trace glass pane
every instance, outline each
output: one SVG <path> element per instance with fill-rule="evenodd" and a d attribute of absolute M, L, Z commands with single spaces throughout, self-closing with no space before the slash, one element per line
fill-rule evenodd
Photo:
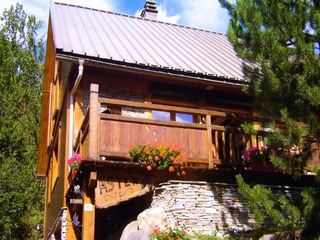
<path fill-rule="evenodd" d="M 176 113 L 176 121 L 179 122 L 184 122 L 193 123 L 193 115 L 189 114 Z"/>
<path fill-rule="evenodd" d="M 152 113 L 152 119 L 159 120 L 170 120 L 170 113 L 168 112 L 161 111 L 157 111 L 153 110 Z"/>

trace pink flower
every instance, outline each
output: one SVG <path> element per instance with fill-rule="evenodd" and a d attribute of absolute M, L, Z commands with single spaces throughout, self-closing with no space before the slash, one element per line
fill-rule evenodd
<path fill-rule="evenodd" d="M 74 155 L 68 159 L 68 164 L 70 165 L 71 169 L 78 168 L 81 162 L 82 160 L 83 162 L 83 159 L 80 154 L 76 153 L 74 153 Z"/>
<path fill-rule="evenodd" d="M 155 158 L 155 161 L 159 161 L 159 157 L 157 155 Z"/>
<path fill-rule="evenodd" d="M 152 169 L 152 168 L 149 164 L 147 167 L 148 172 L 149 171 L 153 170 Z"/>

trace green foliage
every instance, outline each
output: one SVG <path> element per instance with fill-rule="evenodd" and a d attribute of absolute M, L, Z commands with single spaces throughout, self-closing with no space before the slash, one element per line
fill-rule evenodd
<path fill-rule="evenodd" d="M 320 141 L 320 63 L 318 54 L 320 49 L 320 6 L 318 1 L 294 1 L 290 0 L 276 1 L 238 0 L 234 5 L 225 0 L 219 0 L 223 7 L 227 9 L 231 17 L 228 31 L 228 35 L 239 57 L 244 60 L 243 69 L 248 85 L 244 87 L 245 92 L 256 97 L 256 106 L 264 127 L 268 127 L 273 130 L 264 134 L 268 147 L 275 149 L 281 153 L 271 157 L 271 162 L 278 168 L 296 178 L 300 177 L 303 169 L 318 152 L 318 148 Z M 279 229 L 295 229 L 298 225 L 299 219 L 304 220 L 305 224 L 303 234 L 303 239 L 315 239 L 320 238 L 320 232 L 318 227 L 320 223 L 319 184 L 312 191 L 306 190 L 302 193 L 304 208 L 302 212 L 283 197 L 274 196 L 269 190 L 259 185 L 251 188 L 242 181 L 240 177 L 237 177 L 241 192 L 248 200 L 248 205 L 259 220 L 264 220 L 267 215 Z"/>
<path fill-rule="evenodd" d="M 170 228 L 165 231 L 160 231 L 159 229 L 155 229 L 153 233 L 151 234 L 150 239 L 153 240 L 191 240 L 191 239 L 183 229 L 176 228 L 174 229 Z"/>
<path fill-rule="evenodd" d="M 281 149 L 289 149 L 293 146 L 299 148 L 299 155 L 293 159 L 283 158 L 275 159 L 275 163 L 278 159 L 280 163 L 275 165 L 297 176 L 301 174 L 301 170 L 313 156 L 315 143 L 319 143 L 320 135 L 320 127 L 318 115 L 320 108 L 320 64 L 317 52 L 320 46 L 319 26 L 319 18 L 320 14 L 319 7 L 314 1 L 269 1 L 239 0 L 235 6 L 224 0 L 220 0 L 221 4 L 229 11 L 231 18 L 228 35 L 238 54 L 245 62 L 243 68 L 245 76 L 249 83 L 245 88 L 247 93 L 255 96 L 257 100 L 257 108 L 266 128 L 268 124 L 274 131 L 267 134 L 269 146 L 275 149 L 274 145 Z M 269 121 L 273 119 L 281 120 L 284 125 L 277 125 Z M 295 166 L 289 165 L 293 160 L 297 162 Z"/>
<path fill-rule="evenodd" d="M 192 235 L 192 239 L 197 240 L 220 240 L 225 239 L 223 240 L 232 239 L 234 238 L 230 237 L 222 237 L 224 238 L 217 236 L 216 232 L 214 232 L 214 233 L 210 235 L 206 234 L 201 234 L 197 233 Z"/>
<path fill-rule="evenodd" d="M 43 197 L 44 187 L 42 182 L 36 179 L 39 117 L 40 112 L 41 86 L 41 81 L 43 73 L 43 60 L 44 56 L 43 44 L 41 40 L 37 40 L 36 33 L 41 24 L 32 16 L 28 16 L 23 10 L 22 5 L 17 4 L 16 6 L 4 11 L 1 21 L 0 34 L 0 210 L 1 214 L 0 223 L 0 239 L 32 239 L 39 238 L 38 233 L 35 232 L 35 225 L 42 223 Z"/>
<path fill-rule="evenodd" d="M 214 233 L 211 235 L 203 234 L 199 233 L 191 234 L 192 235 L 187 234 L 185 230 L 180 228 L 169 228 L 164 231 L 160 231 L 157 227 L 154 231 L 150 236 L 150 240 L 189 240 L 193 239 L 194 240 L 211 240 L 232 239 L 231 237 L 225 238 L 218 237 L 216 233 Z"/>
<path fill-rule="evenodd" d="M 267 221 L 270 221 L 276 226 L 282 230 L 288 230 L 295 229 L 299 227 L 302 220 L 300 209 L 288 200 L 284 195 L 278 196 L 274 194 L 271 190 L 261 185 L 255 185 L 251 188 L 248 184 L 245 183 L 240 174 L 236 176 L 237 183 L 239 187 L 238 191 L 245 197 L 245 202 L 251 212 L 256 218 L 260 223 Z"/>

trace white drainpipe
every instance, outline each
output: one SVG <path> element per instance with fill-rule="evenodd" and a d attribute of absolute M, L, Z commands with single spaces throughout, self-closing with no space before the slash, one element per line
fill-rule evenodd
<path fill-rule="evenodd" d="M 70 112 L 69 131 L 70 131 L 69 138 L 69 152 L 68 154 L 70 158 L 73 154 L 73 142 L 74 116 L 74 96 L 81 80 L 83 73 L 83 68 L 84 60 L 80 59 L 79 60 L 79 65 L 78 70 L 79 70 L 77 78 L 73 87 L 71 91 L 70 97 L 70 101 L 69 106 Z"/>

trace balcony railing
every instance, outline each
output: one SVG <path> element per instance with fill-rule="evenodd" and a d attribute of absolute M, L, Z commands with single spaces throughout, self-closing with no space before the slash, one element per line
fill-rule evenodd
<path fill-rule="evenodd" d="M 227 119 L 238 120 L 236 114 L 216 111 L 189 108 L 128 101 L 104 98 L 99 98 L 98 85 L 91 84 L 91 88 L 89 109 L 84 119 L 74 144 L 74 150 L 81 153 L 85 158 L 113 160 L 118 159 L 125 160 L 125 156 L 129 150 L 129 146 L 138 144 L 142 142 L 147 143 L 157 142 L 178 144 L 184 147 L 188 160 L 189 165 L 212 168 L 216 164 L 221 164 L 236 165 L 241 164 L 241 154 L 244 148 L 260 145 L 262 141 L 261 136 L 250 136 L 244 133 L 240 127 L 231 127 L 218 125 L 214 124 L 214 119 Z M 102 105 L 112 109 L 130 109 L 131 112 L 149 113 L 153 110 L 174 113 L 181 113 L 193 115 L 195 119 L 202 119 L 202 123 L 191 123 L 159 120 L 114 114 L 110 111 L 101 112 Z M 243 115 L 241 119 L 243 122 Z"/>

